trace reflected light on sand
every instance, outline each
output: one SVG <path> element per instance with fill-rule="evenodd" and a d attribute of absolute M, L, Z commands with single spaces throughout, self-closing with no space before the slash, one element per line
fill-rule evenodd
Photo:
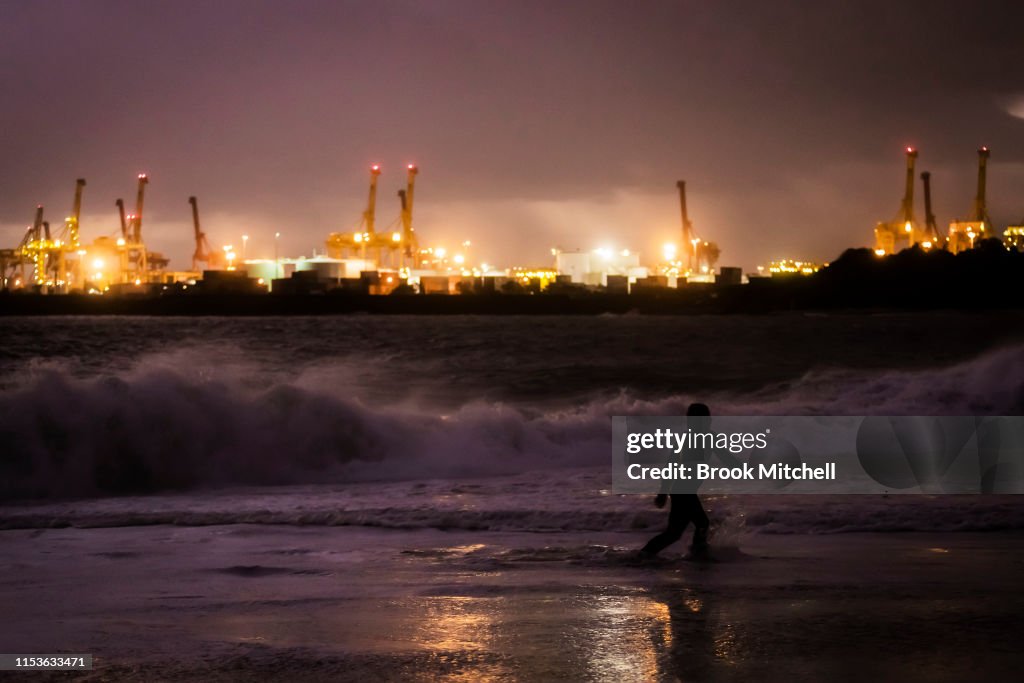
<path fill-rule="evenodd" d="M 672 638 L 668 606 L 645 597 L 610 595 L 599 597 L 593 607 L 597 613 L 594 626 L 587 629 L 590 677 L 594 680 L 620 681 L 625 680 L 650 680 L 656 678 L 658 673 L 658 655 L 652 636 L 660 639 L 665 646 L 670 646 Z"/>

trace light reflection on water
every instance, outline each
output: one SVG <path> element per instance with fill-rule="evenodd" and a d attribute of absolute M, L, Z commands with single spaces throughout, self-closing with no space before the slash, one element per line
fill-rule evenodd
<path fill-rule="evenodd" d="M 449 680 L 498 681 L 542 678 L 601 681 L 701 679 L 734 665 L 740 638 L 734 624 L 713 610 L 708 599 L 689 588 L 649 590 L 588 586 L 586 592 L 566 596 L 565 592 L 545 593 L 528 586 L 519 596 L 513 586 L 501 596 L 448 595 L 357 601 L 353 604 L 227 617 L 208 624 L 208 632 L 221 640 L 261 643 L 273 647 L 303 646 L 331 652 L 372 652 L 402 660 L 421 656 L 444 668 Z"/>

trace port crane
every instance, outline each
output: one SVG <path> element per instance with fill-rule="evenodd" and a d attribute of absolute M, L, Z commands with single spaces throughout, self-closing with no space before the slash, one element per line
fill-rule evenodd
<path fill-rule="evenodd" d="M 992 223 L 987 211 L 986 191 L 987 175 L 987 162 L 990 156 L 990 149 L 986 146 L 982 146 L 978 151 L 978 169 L 976 193 L 970 214 L 966 220 L 957 220 L 950 223 L 949 230 L 949 241 L 948 248 L 954 254 L 974 247 L 976 241 L 991 236 Z"/>
<path fill-rule="evenodd" d="M 679 193 L 682 223 L 682 237 L 687 256 L 686 272 L 691 273 L 712 270 L 720 255 L 720 250 L 717 244 L 700 239 L 696 234 L 688 215 L 686 195 L 686 182 L 680 179 L 676 184 Z"/>
<path fill-rule="evenodd" d="M 401 207 L 402 236 L 403 250 L 403 266 L 408 265 L 414 268 L 418 266 L 418 244 L 412 224 L 412 217 L 414 194 L 415 178 L 418 173 L 418 167 L 414 164 L 407 164 L 407 188 L 398 190 Z"/>
<path fill-rule="evenodd" d="M 919 152 L 911 146 L 905 149 L 906 159 L 905 191 L 897 217 L 891 221 L 878 223 L 875 228 L 875 253 L 881 256 L 894 253 L 898 250 L 899 243 L 906 239 L 908 246 L 912 246 L 916 243 L 928 241 L 923 235 L 914 217 L 913 201 L 915 178 L 915 163 Z"/>
<path fill-rule="evenodd" d="M 391 267 L 405 267 L 418 265 L 419 250 L 412 222 L 412 215 L 415 183 L 418 167 L 414 164 L 407 164 L 407 187 L 397 192 L 401 203 L 401 216 L 384 233 L 376 231 L 376 203 L 378 179 L 382 172 L 379 164 L 373 164 L 370 168 L 370 186 L 367 207 L 364 211 L 358 229 L 352 232 L 333 232 L 329 234 L 326 243 L 328 254 L 331 258 L 346 259 L 354 256 L 363 259 L 373 256 L 378 265 L 384 265 L 385 255 L 389 258 Z M 400 223 L 402 228 L 396 229 Z"/>
<path fill-rule="evenodd" d="M 218 254 L 211 249 L 205 234 L 201 228 L 196 196 L 189 196 L 188 201 L 191 206 L 193 220 L 195 247 L 192 260 L 192 269 L 196 271 L 200 270 L 199 263 L 207 263 L 208 269 L 218 269 L 222 264 Z"/>

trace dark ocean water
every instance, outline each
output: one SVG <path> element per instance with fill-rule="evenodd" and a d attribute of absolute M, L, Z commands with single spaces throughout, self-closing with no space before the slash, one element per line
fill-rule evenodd
<path fill-rule="evenodd" d="M 558 467 L 594 467 L 606 464 L 612 414 L 681 414 L 691 400 L 705 401 L 719 414 L 1021 414 L 1024 410 L 1024 316 L 1016 313 L 858 315 L 514 317 L 124 318 L 17 318 L 0 320 L 0 494 L 5 498 L 91 496 L 241 485 L 333 484 L 370 479 L 506 476 Z"/>

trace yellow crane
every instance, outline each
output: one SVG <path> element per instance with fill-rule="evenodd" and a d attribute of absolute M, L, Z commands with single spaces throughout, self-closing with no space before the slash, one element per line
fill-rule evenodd
<path fill-rule="evenodd" d="M 913 205 L 913 191 L 915 180 L 914 174 L 915 162 L 919 152 L 912 147 L 906 147 L 906 163 L 905 190 L 900 210 L 895 220 L 887 222 L 879 222 L 875 228 L 875 253 L 880 256 L 895 253 L 898 249 L 900 242 L 906 240 L 908 246 L 912 246 L 916 243 L 928 241 L 923 235 L 914 218 Z"/>
<path fill-rule="evenodd" d="M 333 258 L 345 259 L 357 256 L 361 259 L 373 258 L 377 268 L 386 265 L 393 267 L 402 267 L 416 264 L 418 259 L 418 245 L 412 225 L 412 214 L 415 180 L 418 170 L 416 164 L 408 164 L 407 187 L 398 192 L 402 206 L 400 220 L 401 230 L 394 222 L 384 234 L 376 232 L 376 201 L 378 178 L 381 174 L 380 164 L 373 164 L 370 169 L 370 186 L 367 206 L 362 215 L 362 220 L 357 230 L 350 232 L 333 232 L 329 234 L 326 243 L 328 255 Z M 384 264 L 385 256 L 390 260 L 389 264 Z"/>
<path fill-rule="evenodd" d="M 401 204 L 402 242 L 403 266 L 418 267 L 418 244 L 412 223 L 415 178 L 418 173 L 418 167 L 414 164 L 407 164 L 407 187 L 398 191 Z"/>
<path fill-rule="evenodd" d="M 991 236 L 992 223 L 987 211 L 986 193 L 987 171 L 987 161 L 990 156 L 990 149 L 986 146 L 982 146 L 978 151 L 978 170 L 976 195 L 973 202 L 971 212 L 967 220 L 958 220 L 951 222 L 949 229 L 949 249 L 953 254 L 972 248 L 978 240 Z"/>

